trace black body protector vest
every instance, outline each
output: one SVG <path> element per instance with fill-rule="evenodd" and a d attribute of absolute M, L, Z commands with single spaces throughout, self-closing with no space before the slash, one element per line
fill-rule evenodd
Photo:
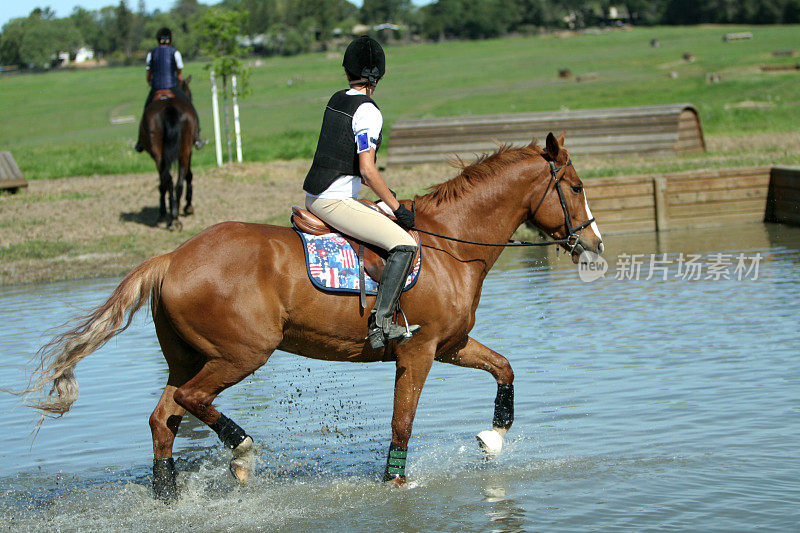
<path fill-rule="evenodd" d="M 329 101 L 325 110 L 320 134 L 312 165 L 304 181 L 303 189 L 309 193 L 319 195 L 341 176 L 346 175 L 360 176 L 360 168 L 352 122 L 354 113 L 361 104 L 368 102 L 377 106 L 371 98 L 365 95 L 347 95 L 347 90 L 343 90 L 334 94 Z M 376 153 L 380 146 L 382 139 L 382 131 L 376 143 Z"/>

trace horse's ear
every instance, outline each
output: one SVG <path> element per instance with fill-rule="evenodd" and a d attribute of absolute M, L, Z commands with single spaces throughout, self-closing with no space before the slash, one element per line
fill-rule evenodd
<path fill-rule="evenodd" d="M 559 154 L 561 149 L 560 143 L 553 134 L 551 131 L 547 136 L 546 141 L 546 151 L 552 160 L 557 160 Z"/>
<path fill-rule="evenodd" d="M 185 83 L 188 84 L 190 83 L 192 79 L 192 75 L 190 75 L 186 78 L 185 79 Z"/>
<path fill-rule="evenodd" d="M 563 147 L 565 141 L 566 131 L 568 130 L 564 130 L 558 139 L 558 143 Z"/>

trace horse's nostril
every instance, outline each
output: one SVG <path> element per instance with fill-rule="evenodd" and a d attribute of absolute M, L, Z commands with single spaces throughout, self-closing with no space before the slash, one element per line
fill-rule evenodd
<path fill-rule="evenodd" d="M 603 254 L 604 250 L 604 246 L 602 242 L 602 240 L 598 245 L 598 250 L 599 254 Z"/>

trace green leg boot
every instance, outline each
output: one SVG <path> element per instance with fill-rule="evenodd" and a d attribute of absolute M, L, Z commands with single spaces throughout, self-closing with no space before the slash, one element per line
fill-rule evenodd
<path fill-rule="evenodd" d="M 409 338 L 421 328 L 417 325 L 409 326 L 409 330 L 394 323 L 392 317 L 393 312 L 397 306 L 406 279 L 413 265 L 416 247 L 401 245 L 392 249 L 383 272 L 377 294 L 376 304 L 370 315 L 368 328 L 369 332 L 368 337 L 371 347 L 376 350 L 384 348 L 387 342 L 400 338 Z"/>

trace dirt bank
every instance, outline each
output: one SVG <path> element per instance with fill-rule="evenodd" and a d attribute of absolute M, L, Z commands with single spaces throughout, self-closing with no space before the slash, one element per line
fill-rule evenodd
<path fill-rule="evenodd" d="M 172 232 L 155 227 L 158 211 L 158 186 L 156 173 L 82 177 L 30 181 L 27 191 L 14 195 L 0 193 L 0 284 L 4 285 L 90 277 L 123 275 L 147 257 L 169 251 L 193 235 L 216 223 L 229 220 L 249 221 L 287 225 L 291 204 L 303 204 L 302 182 L 309 165 L 307 160 L 236 165 L 196 174 L 194 182 L 195 215 L 182 218 L 183 230 Z M 386 172 L 385 177 L 401 195 L 409 196 L 454 174 L 453 168 L 443 166 Z"/>

